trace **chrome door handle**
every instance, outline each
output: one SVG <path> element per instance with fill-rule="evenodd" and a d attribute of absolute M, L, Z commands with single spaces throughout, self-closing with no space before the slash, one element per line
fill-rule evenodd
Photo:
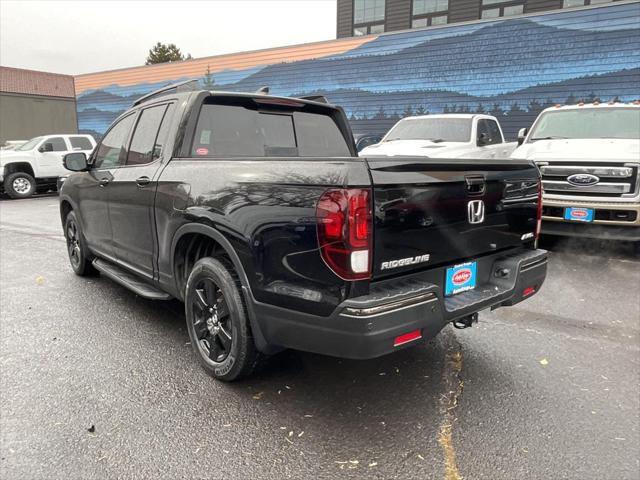
<path fill-rule="evenodd" d="M 110 180 L 106 178 L 103 178 L 99 180 L 99 186 L 102 187 L 106 186 L 110 181 Z"/>
<path fill-rule="evenodd" d="M 144 187 L 150 184 L 151 181 L 149 177 L 145 176 L 143 176 L 136 179 L 136 184 L 140 187 Z"/>

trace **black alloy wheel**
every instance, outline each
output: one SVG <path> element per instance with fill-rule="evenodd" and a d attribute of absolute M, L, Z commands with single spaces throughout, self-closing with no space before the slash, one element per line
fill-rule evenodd
<path fill-rule="evenodd" d="M 242 294 L 240 282 L 231 262 L 225 258 L 204 257 L 198 260 L 192 268 L 185 287 L 185 305 L 186 323 L 193 350 L 199 362 L 208 374 L 219 380 L 232 381 L 252 374 L 263 362 L 264 357 L 255 346 L 247 310 Z"/>
<path fill-rule="evenodd" d="M 198 343 L 198 347 L 202 354 L 214 362 L 219 363 L 223 362 L 230 354 L 233 342 L 233 329 L 230 312 L 221 289 L 217 286 L 211 278 L 202 278 L 195 286 L 195 294 L 192 299 L 193 324 Z"/>
<path fill-rule="evenodd" d="M 82 258 L 82 254 L 79 237 L 77 224 L 74 218 L 72 218 L 67 221 L 66 230 L 66 239 L 69 258 L 71 265 L 75 272 L 80 266 Z"/>
<path fill-rule="evenodd" d="M 94 275 L 96 272 L 92 264 L 91 256 L 86 246 L 80 225 L 76 217 L 76 213 L 72 211 L 66 216 L 64 227 L 64 232 L 70 264 L 73 270 L 77 275 L 81 276 Z"/>

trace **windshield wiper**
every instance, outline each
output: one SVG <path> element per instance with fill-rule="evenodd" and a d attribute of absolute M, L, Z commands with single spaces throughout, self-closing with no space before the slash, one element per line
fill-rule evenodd
<path fill-rule="evenodd" d="M 531 138 L 530 140 L 534 141 L 538 140 L 542 140 L 561 139 L 566 139 L 569 137 L 557 136 L 547 136 L 545 137 L 539 137 Z"/>

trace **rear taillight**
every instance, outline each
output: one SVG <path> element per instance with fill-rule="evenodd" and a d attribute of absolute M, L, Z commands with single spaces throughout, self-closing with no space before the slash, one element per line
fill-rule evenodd
<path fill-rule="evenodd" d="M 535 239 L 537 240 L 539 236 L 541 231 L 542 213 L 542 197 L 543 189 L 541 180 L 539 178 L 538 183 L 538 196 L 537 213 L 537 217 L 535 235 Z"/>
<path fill-rule="evenodd" d="M 318 226 L 318 238 L 321 255 L 326 264 L 331 268 L 336 275 L 346 280 L 358 280 L 370 278 L 371 274 L 372 229 L 371 202 L 371 194 L 369 189 L 331 189 L 324 192 L 317 204 L 316 215 Z"/>

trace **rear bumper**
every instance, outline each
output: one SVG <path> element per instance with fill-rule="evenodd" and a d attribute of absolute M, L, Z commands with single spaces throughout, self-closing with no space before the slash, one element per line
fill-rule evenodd
<path fill-rule="evenodd" d="M 536 293 L 544 282 L 547 266 L 547 252 L 543 250 L 521 250 L 508 255 L 498 254 L 478 259 L 479 279 L 480 283 L 476 289 L 453 296 L 444 298 L 441 284 L 427 282 L 422 274 L 372 284 L 369 295 L 346 300 L 328 317 L 321 317 L 252 301 L 249 309 L 255 336 L 263 341 L 257 348 L 271 352 L 275 347 L 295 349 L 340 357 L 356 359 L 374 358 L 414 344 L 417 340 L 394 347 L 394 338 L 419 329 L 423 340 L 432 338 L 448 323 L 487 308 L 513 305 Z M 494 276 L 497 270 L 507 271 L 508 275 L 501 277 Z M 534 290 L 525 295 L 524 290 L 530 287 Z"/>

